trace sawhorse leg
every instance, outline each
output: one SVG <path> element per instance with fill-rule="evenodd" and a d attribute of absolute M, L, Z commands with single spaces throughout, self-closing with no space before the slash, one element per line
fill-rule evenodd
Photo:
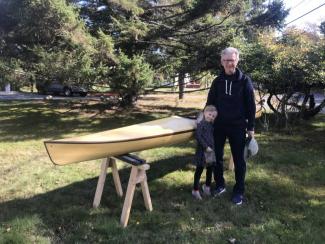
<path fill-rule="evenodd" d="M 121 197 L 123 196 L 123 192 L 119 176 L 118 171 L 116 164 L 116 160 L 112 158 L 106 158 L 108 159 L 104 159 L 101 165 L 101 172 L 99 177 L 98 180 L 96 191 L 93 203 L 93 207 L 96 208 L 99 206 L 101 199 L 105 182 L 107 173 L 107 168 L 110 167 L 112 168 L 112 173 L 115 187 L 117 194 Z"/>
<path fill-rule="evenodd" d="M 230 154 L 229 162 L 228 165 L 228 169 L 232 171 L 234 171 L 234 163 L 232 154 Z"/>
<path fill-rule="evenodd" d="M 139 183 L 141 184 L 142 192 L 146 209 L 150 211 L 153 209 L 148 186 L 146 172 L 150 167 L 148 164 L 144 164 L 140 166 L 132 166 L 126 194 L 122 212 L 121 219 L 121 226 L 126 227 L 129 219 L 135 188 L 136 184 Z"/>

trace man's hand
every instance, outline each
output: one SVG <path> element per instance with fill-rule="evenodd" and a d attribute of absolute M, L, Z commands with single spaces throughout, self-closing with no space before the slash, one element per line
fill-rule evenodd
<path fill-rule="evenodd" d="M 206 151 L 208 152 L 212 152 L 214 150 L 212 148 L 208 147 L 207 147 Z"/>
<path fill-rule="evenodd" d="M 247 131 L 248 137 L 254 138 L 254 131 Z"/>

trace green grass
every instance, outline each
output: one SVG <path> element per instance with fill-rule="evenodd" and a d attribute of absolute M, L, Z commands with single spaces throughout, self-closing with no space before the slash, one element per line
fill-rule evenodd
<path fill-rule="evenodd" d="M 121 229 L 119 221 L 124 201 L 116 195 L 111 172 L 109 170 L 100 208 L 93 209 L 92 204 L 100 168 L 100 160 L 86 162 L 64 166 L 55 166 L 50 162 L 43 144 L 43 140 L 97 132 L 176 114 L 182 114 L 193 111 L 193 108 L 159 109 L 150 112 L 139 109 L 120 111 L 109 110 L 101 105 L 84 104 L 82 111 L 77 103 L 47 102 L 0 102 L 0 243 L 204 243 L 227 243 L 232 237 L 239 243 L 325 243 L 325 183 L 325 116 L 319 116 L 295 129 L 289 134 L 282 130 L 257 131 L 257 137 L 260 147 L 260 153 L 248 163 L 245 202 L 243 206 L 234 206 L 229 201 L 234 178 L 233 172 L 226 171 L 227 193 L 219 199 L 205 199 L 200 202 L 193 200 L 190 194 L 194 170 L 192 163 L 195 143 L 193 141 L 183 144 L 143 151 L 137 154 L 147 159 L 151 167 L 148 173 L 149 187 L 154 210 L 150 212 L 145 210 L 140 188 L 136 189 L 128 227 Z M 126 191 L 130 169 L 128 165 L 119 162 L 118 166 L 124 192 Z"/>

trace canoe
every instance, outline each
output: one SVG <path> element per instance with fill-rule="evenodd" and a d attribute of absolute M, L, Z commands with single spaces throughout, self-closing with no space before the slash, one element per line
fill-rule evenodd
<path fill-rule="evenodd" d="M 195 120 L 177 116 L 174 116 L 166 118 L 133 125 L 77 137 L 64 139 L 44 141 L 44 143 L 49 156 L 53 163 L 59 165 L 64 165 L 79 162 L 103 158 L 111 156 L 117 156 L 132 152 L 179 143 L 190 140 L 193 137 L 196 126 Z"/>

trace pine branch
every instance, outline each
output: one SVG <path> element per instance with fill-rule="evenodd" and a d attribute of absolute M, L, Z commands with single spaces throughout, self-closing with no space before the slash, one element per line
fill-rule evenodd
<path fill-rule="evenodd" d="M 157 21 L 168 20 L 173 18 L 182 16 L 190 13 L 190 10 L 188 10 L 180 13 L 176 13 L 176 14 L 161 18 L 155 19 Z"/>
<path fill-rule="evenodd" d="M 169 44 L 162 43 L 153 41 L 139 40 L 137 40 L 137 42 L 142 43 L 152 44 L 160 46 L 165 46 L 174 48 L 183 50 L 187 51 L 189 49 L 185 48 L 181 47 L 181 46 Z"/>
<path fill-rule="evenodd" d="M 183 1 L 181 1 L 179 2 L 174 4 L 164 5 L 160 5 L 152 6 L 146 9 L 149 10 L 155 9 L 168 8 L 172 8 L 180 6 L 183 4 Z"/>
<path fill-rule="evenodd" d="M 228 19 L 232 14 L 236 13 L 237 12 L 232 12 L 234 13 L 231 13 L 224 17 L 222 21 L 218 23 L 211 25 L 195 31 L 189 32 L 178 34 L 170 35 L 173 36 L 181 36 L 194 35 L 199 33 L 202 32 L 206 31 L 216 26 L 221 25 L 222 25 L 224 21 Z"/>

